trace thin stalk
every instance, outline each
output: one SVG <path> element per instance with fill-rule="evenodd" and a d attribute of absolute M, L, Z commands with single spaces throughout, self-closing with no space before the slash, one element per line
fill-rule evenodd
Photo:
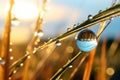
<path fill-rule="evenodd" d="M 9 66 L 9 49 L 10 45 L 9 47 L 10 40 L 10 36 L 11 24 L 11 14 L 14 2 L 14 0 L 10 0 L 10 7 L 8 12 L 6 21 L 5 26 L 5 28 L 2 41 L 2 45 L 1 54 L 0 53 L 1 58 L 4 58 L 5 60 L 5 64 L 3 68 L 4 68 L 4 72 L 3 75 L 4 73 L 3 77 L 4 75 L 4 80 L 8 80 Z"/>
<path fill-rule="evenodd" d="M 91 20 L 87 20 L 76 27 L 72 29 L 67 32 L 66 32 L 63 34 L 49 41 L 45 44 L 44 44 L 41 46 L 37 47 L 36 52 L 35 50 L 34 54 L 39 50 L 44 48 L 52 44 L 54 44 L 58 39 L 60 41 L 65 39 L 73 35 L 79 31 L 86 28 L 89 28 L 103 21 L 105 21 L 109 19 L 120 15 L 120 4 L 118 4 L 106 10 L 101 12 L 94 16 L 93 17 Z M 18 65 L 19 65 L 20 62 L 24 62 L 27 58 L 28 55 L 31 55 L 29 54 L 25 54 L 25 56 L 24 56 L 20 59 L 11 65 L 10 69 L 12 70 Z"/>
<path fill-rule="evenodd" d="M 73 80 L 73 78 L 80 67 L 86 58 L 88 56 L 84 55 L 86 56 L 83 56 L 78 65 L 71 74 L 69 80 Z"/>
<path fill-rule="evenodd" d="M 39 12 L 36 24 L 36 27 L 35 28 L 33 37 L 31 41 L 28 45 L 27 49 L 27 53 L 28 51 L 30 55 L 29 54 L 30 58 L 26 60 L 26 62 L 23 72 L 22 80 L 26 80 L 27 78 L 28 71 L 31 60 L 31 59 L 33 55 L 32 53 L 33 53 L 35 46 L 35 42 L 37 41 L 38 37 L 40 42 L 40 38 L 34 34 L 40 31 L 38 30 L 42 30 L 39 28 L 41 28 L 43 21 L 43 15 L 45 12 L 45 11 L 47 0 L 43 0 L 42 6 L 42 10 L 43 11 Z"/>
<path fill-rule="evenodd" d="M 106 41 L 105 39 L 102 45 L 101 60 L 101 73 L 100 71 L 101 75 L 100 73 L 101 77 L 100 75 L 100 80 L 106 80 L 106 66 L 107 68 L 106 59 Z"/>
<path fill-rule="evenodd" d="M 80 56 L 82 52 L 80 50 L 79 54 L 78 52 L 76 56 L 75 56 L 70 60 L 61 68 L 60 68 L 50 80 L 58 80 L 64 71 L 66 71 L 71 64 Z M 85 54 L 85 53 L 84 52 L 84 54 Z"/>
<path fill-rule="evenodd" d="M 90 78 L 91 71 L 92 69 L 92 65 L 93 63 L 96 50 L 95 48 L 92 52 L 91 50 L 91 54 L 89 56 L 88 60 L 86 64 L 85 71 L 83 76 L 83 80 L 89 80 Z M 111 22 L 110 20 L 106 26 L 106 21 L 103 21 L 100 25 L 100 27 L 97 34 L 99 40 L 100 38 L 100 36 L 105 29 L 109 24 Z"/>
<path fill-rule="evenodd" d="M 94 58 L 96 51 L 96 47 L 95 49 L 91 51 L 88 59 L 88 62 L 86 63 L 85 70 L 83 77 L 83 80 L 89 80 L 90 78 L 90 76 L 91 72 L 94 59 Z"/>

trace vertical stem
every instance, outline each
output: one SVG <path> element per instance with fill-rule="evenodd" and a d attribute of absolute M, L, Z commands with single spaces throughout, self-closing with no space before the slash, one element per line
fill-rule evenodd
<path fill-rule="evenodd" d="M 92 69 L 92 65 L 93 63 L 96 50 L 96 47 L 95 49 L 91 51 L 89 56 L 88 61 L 86 64 L 85 71 L 83 76 L 83 80 L 89 80 L 90 78 L 91 71 Z"/>
<path fill-rule="evenodd" d="M 100 78 L 102 78 L 99 80 L 106 80 L 106 65 L 107 67 L 106 62 L 106 41 L 105 39 L 102 45 L 102 49 L 101 58 L 101 73 L 100 76 L 101 74 Z"/>
<path fill-rule="evenodd" d="M 89 80 L 91 71 L 92 70 L 92 66 L 95 54 L 96 50 L 97 49 L 93 50 L 89 56 L 88 62 L 86 64 L 85 71 L 83 76 L 83 80 Z M 103 31 L 106 24 L 106 21 L 105 21 L 101 23 L 100 26 L 99 31 L 98 29 L 98 34 L 97 34 L 100 38 L 99 33 L 100 35 L 102 31 Z"/>
<path fill-rule="evenodd" d="M 10 6 L 7 17 L 6 21 L 5 26 L 3 37 L 2 42 L 2 48 L 0 56 L 5 59 L 4 72 L 4 80 L 8 80 L 8 75 L 9 71 L 8 66 L 9 68 L 9 47 L 10 37 L 10 33 L 11 27 L 10 29 L 11 25 L 11 13 L 14 2 L 13 0 L 10 0 Z"/>
<path fill-rule="evenodd" d="M 34 34 L 31 41 L 28 45 L 27 50 L 28 51 L 30 55 L 29 55 L 31 58 L 27 60 L 24 68 L 22 80 L 26 80 L 27 79 L 27 75 L 30 63 L 31 59 L 33 55 L 32 53 L 33 53 L 35 45 L 35 42 L 38 38 L 38 36 L 34 36 Z M 36 24 L 36 26 L 34 32 L 38 32 L 40 29 L 43 22 L 43 14 L 44 14 L 47 1 L 48 0 L 43 0 L 42 9 L 42 13 L 41 11 L 38 15 L 38 18 Z"/>

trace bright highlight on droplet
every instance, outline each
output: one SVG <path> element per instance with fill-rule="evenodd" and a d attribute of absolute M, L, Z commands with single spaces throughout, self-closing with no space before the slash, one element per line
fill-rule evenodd
<path fill-rule="evenodd" d="M 61 43 L 58 39 L 55 44 L 57 46 L 61 46 Z"/>
<path fill-rule="evenodd" d="M 72 68 L 74 66 L 70 65 L 69 68 Z"/>
<path fill-rule="evenodd" d="M 113 68 L 107 68 L 106 71 L 106 73 L 110 76 L 114 75 L 115 71 Z"/>

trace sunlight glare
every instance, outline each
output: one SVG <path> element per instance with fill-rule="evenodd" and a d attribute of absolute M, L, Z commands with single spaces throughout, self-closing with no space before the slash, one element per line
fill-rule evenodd
<path fill-rule="evenodd" d="M 37 17 L 38 13 L 37 6 L 34 4 L 27 2 L 15 2 L 14 6 L 13 7 L 12 14 L 16 16 L 16 17 L 20 19 L 25 19 L 23 20 L 28 19 L 33 19 Z M 8 10 L 10 8 L 8 6 L 10 5 L 7 5 Z"/>

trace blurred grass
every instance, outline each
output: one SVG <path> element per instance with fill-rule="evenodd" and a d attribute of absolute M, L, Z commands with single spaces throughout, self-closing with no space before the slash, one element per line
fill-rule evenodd
<path fill-rule="evenodd" d="M 50 54 L 46 60 L 42 65 L 41 68 L 37 67 L 39 63 L 41 63 L 43 58 L 47 56 L 48 55 L 44 53 L 48 52 L 49 51 L 49 52 L 49 54 L 52 50 L 48 51 L 48 48 L 46 48 L 42 51 L 40 51 L 41 54 L 39 54 L 39 52 L 34 56 L 30 63 L 31 64 L 28 70 L 27 80 L 30 80 L 32 77 L 32 80 L 48 80 L 54 75 L 57 70 L 61 67 L 72 57 L 76 55 L 75 53 L 80 50 L 76 47 L 75 42 L 76 41 L 69 39 L 65 39 L 67 40 L 62 41 L 62 46 L 58 47 L 56 47 L 54 51 Z M 119 45 L 120 40 L 118 39 L 107 39 L 106 42 L 106 53 L 107 67 L 110 67 L 114 68 L 115 72 L 116 73 L 112 76 L 106 75 L 109 79 L 114 80 L 116 76 L 120 74 L 119 72 L 120 62 L 119 64 L 120 50 L 120 43 Z M 90 80 L 97 80 L 95 79 L 97 75 L 100 75 L 100 72 L 99 74 L 101 64 L 100 63 L 101 47 L 103 40 L 100 40 L 96 53 L 93 65 L 92 71 L 90 76 Z M 14 56 L 14 60 L 10 61 L 10 64 L 17 60 L 19 58 L 23 55 L 24 55 L 25 47 L 26 49 L 26 44 L 22 44 L 20 45 L 14 45 L 12 46 L 13 50 L 12 54 L 10 55 Z M 80 61 L 80 56 L 73 64 L 73 68 L 67 70 L 67 71 L 60 77 L 66 80 L 70 77 L 71 72 L 75 69 Z M 84 70 L 86 61 L 86 59 L 75 75 L 73 79 L 74 80 L 78 80 L 78 79 L 82 80 Z M 110 47 L 114 41 L 117 42 L 118 46 L 112 57 L 112 60 L 111 57 L 107 57 L 109 56 L 109 51 L 108 51 Z M 15 80 L 21 80 L 22 76 L 22 72 L 23 68 L 21 68 L 17 73 L 13 75 L 12 79 Z M 73 49 L 74 50 L 70 52 L 69 50 Z M 53 46 L 55 46 L 54 44 Z"/>

